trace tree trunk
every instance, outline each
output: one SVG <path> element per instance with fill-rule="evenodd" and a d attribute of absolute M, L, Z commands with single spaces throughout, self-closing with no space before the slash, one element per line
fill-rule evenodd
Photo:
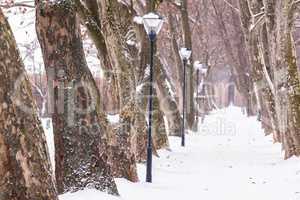
<path fill-rule="evenodd" d="M 157 150 L 169 147 L 169 143 L 167 134 L 167 130 L 165 124 L 164 116 L 162 111 L 160 109 L 160 102 L 158 97 L 156 91 L 154 91 L 153 104 L 153 145 L 155 148 Z M 148 100 L 147 95 L 145 95 L 149 89 L 149 85 L 142 83 L 143 84 L 141 89 L 137 95 L 139 96 L 137 97 L 138 101 L 139 109 L 141 109 L 141 114 L 147 113 L 147 106 Z M 144 153 L 146 157 L 146 152 L 144 152 Z M 135 129 L 138 130 L 140 129 Z"/>
<path fill-rule="evenodd" d="M 154 71 L 155 75 L 154 77 L 156 82 L 155 86 L 158 97 L 160 100 L 160 108 L 166 117 L 168 122 L 168 124 L 169 134 L 173 136 L 181 136 L 181 123 L 179 123 L 182 119 L 179 112 L 178 107 L 174 98 L 171 94 L 167 82 L 167 76 L 163 66 L 159 58 L 156 55 L 155 62 L 155 67 Z"/>
<path fill-rule="evenodd" d="M 286 0 L 272 1 L 274 0 L 264 0 L 263 4 L 255 0 L 250 1 L 251 5 L 244 1 L 240 0 L 239 2 L 241 13 L 241 20 L 247 39 L 246 39 L 249 52 L 251 54 L 250 59 L 253 66 L 253 76 L 257 86 L 261 89 L 261 93 L 263 101 L 261 104 L 265 104 L 269 114 L 275 140 L 283 142 L 283 148 L 285 151 L 285 159 L 289 158 L 294 155 L 299 156 L 300 136 L 299 137 L 300 120 L 299 111 L 300 107 L 299 86 L 299 76 L 296 63 L 295 50 L 293 44 L 291 32 L 294 9 L 292 1 Z M 257 31 L 255 25 L 250 23 L 252 19 L 250 6 L 253 10 L 253 13 L 259 13 L 264 4 L 264 16 L 266 19 L 266 24 L 261 27 L 259 23 L 254 24 L 260 28 L 260 32 Z"/>
<path fill-rule="evenodd" d="M 155 47 L 154 60 L 154 74 L 155 92 L 159 101 L 158 105 L 162 113 L 166 118 L 168 126 L 168 131 L 169 135 L 176 136 L 181 136 L 181 123 L 180 125 L 181 118 L 179 110 L 176 101 L 172 95 L 167 83 L 168 78 L 163 65 L 160 60 Z M 142 26 L 140 26 L 138 32 L 139 37 L 141 41 L 140 63 L 141 73 L 140 77 L 144 77 L 146 69 L 150 62 L 150 50 L 149 39 Z M 147 12 L 153 11 L 154 6 L 150 4 L 151 2 L 147 0 L 146 8 Z M 162 117 L 156 116 L 162 119 Z M 163 136 L 165 139 L 167 138 Z M 163 145 L 166 146 L 167 144 Z M 146 91 L 148 90 L 143 90 Z M 163 123 L 165 122 L 160 122 Z"/>
<path fill-rule="evenodd" d="M 250 77 L 245 74 L 250 74 L 249 71 L 249 62 L 247 58 L 247 54 L 246 50 L 244 34 L 243 33 L 239 18 L 239 14 L 233 9 L 231 9 L 232 24 L 233 24 L 235 35 L 234 33 L 234 38 L 236 38 L 235 42 L 233 44 L 236 49 L 238 49 L 237 52 L 237 58 L 239 65 L 239 67 L 243 69 L 243 74 L 240 74 L 240 75 L 242 79 L 247 79 L 245 80 L 246 92 L 249 94 L 245 96 L 244 97 L 246 101 L 246 107 L 248 116 L 253 116 L 256 114 L 255 110 L 256 104 L 255 106 L 255 101 L 253 101 L 253 87 L 254 87 Z M 232 3 L 232 1 L 231 0 L 228 2 Z"/>
<path fill-rule="evenodd" d="M 194 96 L 194 79 L 193 60 L 193 56 L 192 54 L 189 60 L 191 62 L 187 64 L 187 84 L 186 82 L 187 89 L 187 124 L 190 129 L 194 129 L 197 127 L 197 123 L 196 125 L 194 124 L 195 120 Z M 189 21 L 188 6 L 188 1 L 186 0 L 181 0 L 181 16 L 183 33 L 184 47 L 192 50 L 192 33 L 190 27 Z"/>
<path fill-rule="evenodd" d="M 1 121 L 0 126 L 1 133 L 0 134 L 0 199 L 7 200 L 58 200 L 57 195 L 52 174 L 48 150 L 43 129 L 39 120 L 35 103 L 31 91 L 31 86 L 27 77 L 24 66 L 19 55 L 13 34 L 5 17 L 0 8 L 0 46 L 1 48 L 0 55 L 0 117 Z"/>
<path fill-rule="evenodd" d="M 53 111 L 52 117 L 53 121 L 55 145 L 56 175 L 58 189 L 59 193 L 72 192 L 82 189 L 86 187 L 93 188 L 113 194 L 118 194 L 117 188 L 113 179 L 110 166 L 108 163 L 107 140 L 107 120 L 104 114 L 100 112 L 100 102 L 98 89 L 86 63 L 82 46 L 79 21 L 75 14 L 71 3 L 47 2 L 40 0 L 36 0 L 36 27 L 38 36 L 41 46 L 49 85 L 48 86 L 51 96 Z"/>
<path fill-rule="evenodd" d="M 137 102 L 136 92 L 137 78 L 137 67 L 135 59 L 138 51 L 136 47 L 127 43 L 128 39 L 134 39 L 130 37 L 134 33 L 133 24 L 134 10 L 131 10 L 129 6 L 123 4 L 115 0 L 102 0 L 100 3 L 100 9 L 103 36 L 107 45 L 106 47 L 108 54 L 116 75 L 119 89 L 120 107 L 120 123 L 121 128 L 119 137 L 124 137 L 123 140 L 126 139 L 128 146 L 123 147 L 123 143 L 118 144 L 123 150 L 125 155 L 134 156 L 137 161 L 144 161 L 146 157 L 146 152 L 147 136 L 145 115 L 140 112 Z"/>
<path fill-rule="evenodd" d="M 135 12 L 128 7 L 116 1 L 105 1 L 101 2 L 102 8 L 106 7 L 107 9 L 102 9 L 102 18 L 103 22 L 111 21 L 103 26 L 105 40 L 111 44 L 116 44 L 114 48 L 108 46 L 112 59 L 118 60 L 112 63 L 119 63 L 115 65 L 120 77 L 118 80 L 121 88 L 120 91 L 128 91 L 121 96 L 125 97 L 130 95 L 131 101 L 135 103 L 130 111 L 133 111 L 132 122 L 133 126 L 132 133 L 133 131 L 132 137 L 134 137 L 134 142 L 136 157 L 137 161 L 144 161 L 146 158 L 147 135 L 145 113 L 146 109 L 143 108 L 146 104 L 140 105 L 136 102 L 140 101 L 140 95 L 136 94 L 137 83 L 143 81 L 146 65 L 140 64 L 149 59 L 149 54 L 140 53 L 143 55 L 141 61 L 135 58 L 138 54 L 139 51 L 135 45 L 132 46 L 127 44 L 128 38 L 122 36 L 124 35 L 128 36 L 135 31 L 131 28 L 134 24 L 132 20 Z M 142 30 L 138 27 L 137 33 L 142 39 L 143 44 L 148 41 L 147 37 Z M 158 117 L 162 118 L 161 113 L 157 113 L 153 118 L 155 122 Z M 123 54 L 125 52 L 119 52 L 123 49 L 127 49 L 129 57 Z M 142 90 L 141 96 L 143 97 L 147 95 L 146 90 Z M 154 122 L 154 130 L 157 130 L 157 125 L 163 127 Z M 123 99 L 124 105 L 128 103 L 128 99 Z M 142 52 L 148 52 L 147 48 L 142 50 Z M 115 15 L 115 13 L 121 13 L 121 15 Z M 166 144 L 167 142 L 166 137 L 164 137 Z M 124 82 L 126 78 L 128 82 Z M 122 26 L 117 25 L 122 23 Z M 114 32 L 114 35 L 109 33 Z M 165 122 L 161 121 L 160 124 Z M 113 55 L 118 55 L 117 57 Z"/>
<path fill-rule="evenodd" d="M 246 68 L 241 61 L 243 62 L 243 60 L 241 59 L 237 59 L 234 53 L 234 51 L 232 43 L 231 43 L 229 34 L 226 26 L 225 23 L 223 14 L 218 6 L 215 1 L 216 0 L 211 0 L 215 14 L 217 18 L 218 22 L 218 28 L 219 26 L 221 36 L 225 47 L 227 58 L 229 62 L 232 66 L 231 72 L 234 77 L 234 81 L 238 91 L 242 94 L 244 98 L 248 100 L 249 98 L 249 90 L 251 89 L 249 86 L 249 77 L 247 77 L 247 73 Z M 233 18 L 233 22 L 236 23 L 234 20 Z"/>
<path fill-rule="evenodd" d="M 178 97 L 177 104 L 180 107 L 178 108 L 182 108 L 183 92 L 182 88 L 183 84 L 183 64 L 180 56 L 178 43 L 177 42 L 176 27 L 175 22 L 176 19 L 174 15 L 172 15 L 172 11 L 170 8 L 168 11 L 168 20 L 171 38 L 172 53 L 174 56 L 174 64 L 176 75 L 176 82 L 175 82 L 177 94 Z"/>
<path fill-rule="evenodd" d="M 277 1 L 271 0 L 264 0 L 266 22 L 267 26 L 267 34 L 269 45 L 269 56 L 272 69 L 274 73 L 273 80 L 274 84 L 275 102 L 276 113 L 278 118 L 278 124 L 283 140 L 283 145 L 285 152 L 285 159 L 292 157 L 293 155 L 300 156 L 300 138 L 299 134 L 300 126 L 300 117 L 299 112 L 300 108 L 299 103 L 300 99 L 299 90 L 299 75 L 296 63 L 296 59 L 294 46 L 292 38 L 292 29 L 295 10 L 295 5 L 293 0 L 281 0 Z"/>
<path fill-rule="evenodd" d="M 167 134 L 165 124 L 163 113 L 160 109 L 160 102 L 157 96 L 156 96 L 153 101 L 153 111 L 154 109 L 153 117 L 153 133 L 154 131 L 153 138 L 153 142 L 156 150 L 157 150 L 170 147 L 169 146 L 169 143 Z"/>
<path fill-rule="evenodd" d="M 243 29 L 250 62 L 252 67 L 252 80 L 254 81 L 256 96 L 262 96 L 262 102 L 260 102 L 261 105 L 265 105 L 264 110 L 268 112 L 262 112 L 262 114 L 266 114 L 269 118 L 263 117 L 263 125 L 266 130 L 271 130 L 273 134 L 274 141 L 281 141 L 281 139 L 277 124 L 278 124 L 277 119 L 276 113 L 274 109 L 275 105 L 274 98 L 271 87 L 267 82 L 264 72 L 264 64 L 266 64 L 266 58 L 263 54 L 263 52 L 261 49 L 259 41 L 259 37 L 263 37 L 264 31 L 261 27 L 261 34 L 259 34 L 259 31 L 255 30 L 250 31 L 251 23 L 252 18 L 249 4 L 245 1 L 239 1 L 239 6 L 242 13 L 240 16 Z M 252 6 L 253 11 L 251 11 L 256 13 L 260 11 L 261 5 L 256 4 L 252 1 Z M 263 47 L 263 38 L 261 44 Z M 259 99 L 256 101 L 260 101 Z"/>

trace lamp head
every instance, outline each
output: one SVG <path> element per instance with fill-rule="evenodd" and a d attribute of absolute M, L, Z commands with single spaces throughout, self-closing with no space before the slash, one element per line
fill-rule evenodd
<path fill-rule="evenodd" d="M 194 64 L 194 69 L 197 70 L 198 70 L 204 75 L 207 73 L 208 69 L 208 65 L 205 63 L 200 63 L 200 61 L 195 61 Z"/>
<path fill-rule="evenodd" d="M 156 37 L 156 36 L 160 31 L 162 27 L 164 21 L 162 17 L 152 12 L 151 12 L 141 17 L 143 18 L 143 22 L 145 30 L 149 37 L 152 42 Z"/>
<path fill-rule="evenodd" d="M 182 59 L 183 60 L 188 60 L 190 57 L 192 52 L 191 49 L 187 48 L 181 48 L 179 52 Z"/>
<path fill-rule="evenodd" d="M 194 69 L 197 70 L 201 70 L 202 68 L 202 63 L 201 65 L 200 61 L 195 61 L 194 64 Z"/>

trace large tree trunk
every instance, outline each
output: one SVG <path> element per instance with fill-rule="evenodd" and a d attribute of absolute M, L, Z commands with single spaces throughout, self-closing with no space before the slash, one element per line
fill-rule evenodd
<path fill-rule="evenodd" d="M 134 10 L 130 10 L 130 7 L 116 0 L 99 0 L 100 14 L 103 36 L 107 45 L 106 46 L 109 58 L 116 74 L 119 91 L 120 105 L 120 124 L 121 128 L 119 137 L 126 137 L 128 147 L 123 147 L 124 153 L 130 155 L 136 154 L 135 156 L 138 161 L 145 160 L 144 156 L 146 151 L 147 137 L 145 116 L 141 114 L 136 101 L 136 72 L 135 65 L 136 48 L 127 43 L 132 32 L 134 32 L 133 25 Z M 132 140 L 132 138 L 140 138 L 137 140 Z M 137 147 L 135 149 L 129 148 L 133 146 Z M 131 142 L 135 142 L 137 144 L 131 144 Z M 121 147 L 124 144 L 120 143 Z"/>
<path fill-rule="evenodd" d="M 147 143 L 145 111 L 143 107 L 145 105 L 139 105 L 140 98 L 142 98 L 148 94 L 143 93 L 141 94 L 136 94 L 136 90 L 137 84 L 143 82 L 144 72 L 146 65 L 143 65 L 144 62 L 139 62 L 138 55 L 138 48 L 134 45 L 127 44 L 127 41 L 137 39 L 132 37 L 134 30 L 133 16 L 135 16 L 135 12 L 132 8 L 117 1 L 99 1 L 99 11 L 101 20 L 98 24 L 98 31 L 94 31 L 94 26 L 87 26 L 91 36 L 95 43 L 102 44 L 97 46 L 100 56 L 106 55 L 106 59 L 113 68 L 117 78 L 119 95 L 121 107 L 121 123 L 120 127 L 126 127 L 127 132 L 124 136 L 131 140 L 131 145 L 133 151 L 138 162 L 146 160 L 146 147 Z M 90 19 L 89 16 L 95 16 L 91 11 L 84 9 L 84 7 L 76 1 L 79 6 L 79 12 L 83 21 Z M 123 149 L 129 152 L 123 154 L 131 154 L 130 148 L 125 148 Z M 96 33 L 100 33 L 100 27 L 103 34 L 94 34 Z M 138 32 L 140 33 L 140 27 L 138 27 Z M 143 43 L 148 41 L 146 40 L 142 40 Z M 118 25 L 122 23 L 122 27 Z M 143 56 L 141 60 L 145 60 Z"/>
<path fill-rule="evenodd" d="M 22 62 L 19 54 L 13 34 L 5 17 L 0 8 L 0 48 L 1 46 L 0 56 L 0 131 L 0 200 L 58 200 L 51 169 L 49 156 L 45 138 L 41 124 L 38 118 L 36 107 L 31 92 L 31 86 L 28 79 Z"/>
<path fill-rule="evenodd" d="M 106 46 L 108 54 L 117 74 L 119 87 L 121 107 L 121 118 L 123 112 L 127 114 L 127 119 L 124 123 L 128 124 L 128 132 L 131 133 L 132 141 L 132 145 L 137 161 L 144 161 L 146 158 L 147 135 L 146 128 L 145 109 L 143 108 L 146 104 L 139 105 L 140 98 L 142 98 L 146 96 L 145 90 L 142 90 L 142 94 L 137 94 L 136 91 L 137 84 L 143 82 L 145 66 L 141 63 L 148 58 L 148 53 L 144 58 L 143 55 L 140 63 L 138 58 L 137 60 L 138 48 L 134 45 L 127 44 L 127 41 L 137 39 L 133 37 L 134 31 L 133 26 L 134 28 L 133 18 L 135 15 L 135 11 L 128 6 L 116 1 L 100 1 L 101 12 L 101 20 L 105 26 L 102 26 L 104 41 L 109 44 L 115 44 Z M 137 34 L 141 33 L 140 27 L 137 27 Z M 125 108 L 131 105 L 130 110 Z M 144 43 L 147 39 L 141 41 Z M 122 23 L 122 27 L 118 25 Z M 109 21 L 111 23 L 105 23 Z M 123 111 L 127 110 L 127 112 Z"/>
<path fill-rule="evenodd" d="M 257 84 L 260 93 L 263 98 L 262 100 L 265 105 L 266 105 L 266 109 L 268 110 L 268 117 L 265 124 L 269 126 L 269 127 L 273 129 L 273 137 L 275 142 L 283 142 L 282 139 L 283 136 L 280 133 L 279 127 L 278 120 L 276 113 L 275 96 L 274 87 L 271 76 L 272 75 L 271 70 L 268 47 L 269 46 L 267 34 L 266 25 L 264 24 L 260 31 L 260 35 L 258 36 L 260 41 L 259 42 L 260 44 L 258 49 L 259 51 L 262 64 L 260 70 L 261 75 L 263 78 Z"/>
<path fill-rule="evenodd" d="M 153 105 L 153 145 L 155 148 L 157 150 L 169 147 L 169 143 L 167 133 L 167 127 L 166 127 L 163 113 L 160 108 L 160 102 L 158 97 L 155 90 L 154 90 Z M 142 87 L 138 94 L 137 95 L 137 99 L 139 107 L 141 110 L 140 114 L 144 115 L 147 111 L 147 106 L 148 100 L 147 95 L 145 95 L 149 90 L 149 85 L 144 83 L 142 83 Z M 145 160 L 146 152 L 143 151 Z M 138 129 L 136 128 L 136 130 L 140 130 Z M 135 120 L 138 121 L 140 120 Z"/>
<path fill-rule="evenodd" d="M 257 106 L 254 104 L 256 103 L 253 99 L 253 84 L 251 78 L 245 74 L 250 74 L 249 71 L 249 62 L 247 56 L 245 40 L 241 25 L 239 18 L 239 14 L 233 9 L 231 9 L 232 25 L 233 23 L 234 31 L 234 38 L 236 38 L 235 42 L 232 43 L 237 50 L 236 56 L 239 64 L 239 68 L 241 68 L 244 74 L 240 74 L 240 75 L 242 79 L 246 79 L 245 83 L 247 87 L 245 93 L 246 91 L 248 95 L 244 96 L 244 98 L 246 101 L 246 107 L 248 116 L 252 116 L 256 114 L 255 110 Z M 233 1 L 229 0 L 230 4 Z"/>
<path fill-rule="evenodd" d="M 168 130 L 169 135 L 176 136 L 181 136 L 181 123 L 177 123 L 181 121 L 180 113 L 176 101 L 172 95 L 169 87 L 167 81 L 168 81 L 168 77 L 164 69 L 164 67 L 159 58 L 157 54 L 156 48 L 153 50 L 155 51 L 154 56 L 155 56 L 154 61 L 154 74 L 155 92 L 159 101 L 159 108 L 165 117 L 166 117 Z M 150 50 L 149 39 L 142 26 L 140 26 L 138 32 L 141 43 L 140 61 L 141 75 L 140 77 L 144 77 L 145 71 L 150 62 Z M 146 11 L 149 12 L 153 10 L 155 5 L 150 5 L 150 1 L 147 1 L 146 7 Z M 145 92 L 144 91 L 144 95 L 149 93 Z M 162 118 L 162 116 L 159 117 Z"/>
<path fill-rule="evenodd" d="M 87 66 L 84 55 L 81 38 L 79 21 L 74 12 L 71 3 L 50 2 L 41 0 L 36 0 L 36 26 L 38 37 L 41 45 L 49 86 L 48 90 L 53 90 L 51 98 L 53 109 L 53 121 L 55 144 L 56 176 L 59 193 L 72 192 L 82 189 L 86 187 L 90 187 L 113 194 L 119 194 L 112 176 L 110 165 L 108 164 L 107 135 L 107 121 L 105 115 L 99 111 L 100 106 L 99 93 L 94 80 Z"/>
<path fill-rule="evenodd" d="M 131 22 L 132 18 L 128 18 L 128 12 L 126 6 L 113 1 L 109 2 L 91 0 L 82 2 L 78 0 L 74 0 L 77 11 L 83 23 L 88 30 L 90 36 L 96 46 L 101 63 L 101 68 L 110 72 L 108 76 L 116 86 L 113 91 L 113 96 L 118 98 L 119 104 L 120 122 L 116 128 L 115 126 L 114 134 L 111 136 L 110 141 L 112 152 L 113 173 L 115 177 L 123 177 L 136 182 L 138 179 L 136 169 L 135 157 L 136 155 L 131 148 L 134 129 L 133 124 L 135 119 L 136 107 L 132 93 L 135 86 L 134 74 L 130 66 L 130 62 L 127 60 L 123 50 L 125 48 L 126 40 L 121 36 L 120 32 L 125 33 L 130 26 L 124 26 L 120 27 L 113 21 L 124 20 L 124 23 Z M 121 8 L 123 14 L 114 16 L 110 15 L 112 10 Z M 109 24 L 105 24 L 108 17 L 112 20 Z M 139 132 L 139 134 L 144 135 L 147 133 L 145 132 Z M 108 26 L 102 26 L 102 22 L 103 23 Z M 118 11 L 111 13 L 119 13 Z M 145 123 L 142 125 L 145 127 Z M 107 17 L 102 17 L 103 15 Z"/>
<path fill-rule="evenodd" d="M 175 21 L 176 23 L 176 18 L 172 13 L 172 11 L 174 10 L 170 9 L 168 11 L 168 22 L 170 31 L 171 39 L 172 54 L 174 57 L 174 65 L 176 76 L 175 84 L 174 85 L 176 86 L 177 96 L 178 97 L 177 102 L 179 108 L 182 108 L 183 94 L 183 69 L 183 64 L 180 55 L 179 50 L 179 46 L 177 42 L 177 31 Z M 167 5 L 170 6 L 172 5 Z"/>
<path fill-rule="evenodd" d="M 278 2 L 276 13 L 281 12 L 278 18 L 277 26 L 277 43 L 278 43 L 276 56 L 277 60 L 275 79 L 275 92 L 283 98 L 287 97 L 287 99 L 281 99 L 280 102 L 286 102 L 287 106 L 280 104 L 281 108 L 282 107 L 281 111 L 286 112 L 287 110 L 287 121 L 282 124 L 283 125 L 282 129 L 290 134 L 293 147 L 292 151 L 295 156 L 300 156 L 300 91 L 300 87 L 299 74 L 296 62 L 296 52 L 294 46 L 294 42 L 292 38 L 292 31 L 294 16 L 295 9 L 294 5 L 294 1 L 290 0 L 283 0 Z M 293 155 L 286 155 L 286 158 L 288 158 Z M 277 114 L 281 114 L 280 112 Z"/>
<path fill-rule="evenodd" d="M 242 59 L 237 59 L 234 52 L 233 45 L 232 46 L 230 35 L 226 26 L 225 23 L 224 15 L 218 6 L 218 5 L 215 0 L 211 0 L 215 14 L 217 18 L 218 22 L 218 28 L 220 29 L 220 33 L 225 47 L 226 53 L 227 58 L 230 64 L 232 65 L 231 72 L 234 77 L 234 81 L 238 91 L 242 94 L 245 99 L 249 99 L 249 92 L 251 88 L 249 86 L 249 78 L 247 75 L 246 66 L 243 66 L 244 60 Z M 233 22 L 236 23 L 234 19 L 237 16 L 233 16 Z"/>
<path fill-rule="evenodd" d="M 166 128 L 163 113 L 160 108 L 160 102 L 157 96 L 156 96 L 153 101 L 153 111 L 154 109 L 153 117 L 153 133 L 154 131 L 153 137 L 153 141 L 155 149 L 157 150 L 170 147 L 169 146 L 169 143 Z"/>
<path fill-rule="evenodd" d="M 292 38 L 292 29 L 295 10 L 295 5 L 293 0 L 280 0 L 276 1 L 272 0 L 264 0 L 265 13 L 267 28 L 267 36 L 269 45 L 268 54 L 274 76 L 272 78 L 274 83 L 275 107 L 278 120 L 278 124 L 283 142 L 283 147 L 285 151 L 285 158 L 291 158 L 293 155 L 300 156 L 300 139 L 299 134 L 300 126 L 299 103 L 300 99 L 299 90 L 299 75 L 296 63 L 296 59 L 294 46 Z"/>
<path fill-rule="evenodd" d="M 260 46 L 259 37 L 263 37 L 264 32 L 264 28 L 261 28 L 261 31 L 253 30 L 251 31 L 250 29 L 252 25 L 251 23 L 252 18 L 251 14 L 253 12 L 255 13 L 259 12 L 262 5 L 256 3 L 252 0 L 252 12 L 251 12 L 249 4 L 245 1 L 239 1 L 239 5 L 241 12 L 240 16 L 244 34 L 245 36 L 245 41 L 248 52 L 250 62 L 252 67 L 252 71 L 251 76 L 254 82 L 255 90 L 257 96 L 262 96 L 262 98 L 257 100 L 260 105 L 259 107 L 265 106 L 262 113 L 263 115 L 267 115 L 267 117 L 263 116 L 263 124 L 266 131 L 269 132 L 270 129 L 273 134 L 274 141 L 281 141 L 277 123 L 278 125 L 276 113 L 274 107 L 275 107 L 274 96 L 271 87 L 268 83 L 264 73 L 264 69 L 266 62 L 266 58 Z M 261 40 L 262 46 L 264 46 L 262 38 Z"/>
<path fill-rule="evenodd" d="M 187 119 L 187 124 L 190 129 L 195 129 L 197 126 L 197 124 L 194 124 L 195 120 L 194 96 L 194 79 L 193 60 L 193 56 L 192 54 L 189 60 L 190 61 L 187 66 L 187 84 L 186 82 L 187 90 Z M 180 12 L 181 10 L 182 29 L 183 33 L 184 47 L 192 50 L 192 33 L 190 27 L 189 20 L 188 5 L 188 1 L 186 0 L 181 0 L 181 7 Z"/>
<path fill-rule="evenodd" d="M 300 121 L 299 111 L 300 107 L 299 86 L 299 75 L 296 63 L 296 59 L 294 46 L 292 38 L 291 30 L 293 23 L 294 8 L 293 1 L 285 0 L 280 0 L 276 1 L 270 0 L 265 0 L 261 2 L 254 0 L 248 2 L 240 0 L 239 2 L 241 13 L 241 20 L 247 39 L 247 46 L 249 51 L 251 63 L 253 67 L 253 77 L 256 83 L 256 88 L 260 89 L 263 102 L 260 105 L 266 105 L 270 119 L 270 123 L 272 127 L 275 141 L 282 141 L 285 152 L 285 159 L 295 155 L 300 156 L 300 139 L 299 135 Z M 266 25 L 261 25 L 259 20 L 251 22 L 254 18 L 251 13 L 255 14 L 260 12 L 264 5 L 264 17 L 266 20 Z M 261 31 L 257 31 L 255 26 L 259 27 Z"/>
<path fill-rule="evenodd" d="M 172 95 L 169 87 L 167 81 L 168 79 L 165 71 L 163 65 L 158 57 L 156 57 L 155 60 L 155 69 L 154 71 L 155 75 L 154 77 L 156 82 L 155 87 L 157 94 L 157 95 L 160 100 L 160 108 L 166 117 L 168 122 L 168 130 L 170 135 L 175 136 L 180 136 L 181 134 L 181 123 L 179 123 L 182 119 L 180 115 L 176 101 Z"/>
<path fill-rule="evenodd" d="M 139 67 L 138 60 L 134 58 L 138 55 L 138 49 L 134 46 L 128 45 L 127 42 L 129 38 L 124 38 L 123 35 L 128 36 L 135 31 L 132 27 L 134 24 L 132 20 L 135 12 L 128 7 L 123 5 L 116 1 L 102 1 L 101 5 L 109 9 L 102 10 L 102 15 L 108 17 L 101 20 L 112 22 L 103 27 L 104 37 L 109 44 L 116 44 L 108 47 L 108 51 L 110 52 L 111 59 L 115 64 L 118 80 L 120 87 L 120 92 L 123 91 L 120 95 L 121 99 L 121 107 L 126 108 L 129 103 L 132 102 L 132 106 L 127 111 L 127 116 L 131 115 L 131 118 L 126 121 L 129 127 L 128 131 L 131 132 L 131 137 L 133 137 L 133 142 L 134 150 L 137 161 L 141 162 L 146 160 L 147 135 L 145 113 L 146 109 L 144 109 L 137 103 L 140 97 L 136 94 L 137 80 L 141 80 L 144 74 Z M 154 130 L 157 131 L 157 125 L 160 125 L 156 119 L 161 116 L 157 114 L 153 116 L 154 124 Z M 117 15 L 111 15 L 110 12 L 117 13 L 122 13 L 121 16 Z M 123 49 L 127 49 L 129 57 L 125 55 Z M 118 26 L 119 23 L 126 24 L 126 26 Z M 142 96 L 146 96 L 147 93 L 142 93 Z M 159 136 L 155 132 L 153 136 Z M 156 151 L 154 148 L 154 152 L 156 155 Z M 114 35 L 109 33 L 114 32 Z M 130 128 L 131 124 L 133 128 Z M 145 92 L 145 90 L 141 91 Z"/>
<path fill-rule="evenodd" d="M 81 19 L 81 22 L 87 29 L 90 37 L 93 41 L 96 48 L 98 52 L 98 57 L 100 61 L 104 76 L 105 80 L 102 87 L 106 90 L 101 92 L 102 95 L 106 95 L 108 92 L 108 97 L 103 97 L 109 104 L 113 104 L 113 110 L 104 110 L 106 111 L 110 111 L 111 114 L 116 114 L 120 107 L 119 89 L 118 86 L 116 73 L 112 63 L 110 59 L 108 49 L 106 44 L 105 39 L 100 29 L 101 27 L 101 21 L 99 15 L 99 2 L 95 0 L 87 0 L 83 1 L 85 4 L 77 0 L 74 0 L 76 6 L 76 10 L 79 15 Z"/>

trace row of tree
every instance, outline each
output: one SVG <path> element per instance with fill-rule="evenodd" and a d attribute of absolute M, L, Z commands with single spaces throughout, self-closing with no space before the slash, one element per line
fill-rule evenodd
<path fill-rule="evenodd" d="M 274 142 L 281 142 L 284 150 L 286 159 L 295 156 L 299 156 L 300 150 L 300 91 L 299 72 L 296 60 L 297 60 L 295 45 L 293 37 L 296 16 L 299 2 L 291 0 L 277 1 L 268 0 L 262 1 L 255 0 L 247 1 L 239 0 L 239 11 L 249 57 L 252 69 L 251 72 L 251 77 L 257 98 L 257 102 L 262 114 L 263 123 L 266 133 L 273 134 Z"/>
<path fill-rule="evenodd" d="M 195 130 L 198 124 L 196 114 L 203 116 L 216 107 L 213 84 L 221 80 L 217 77 L 225 69 L 224 65 L 229 64 L 230 76 L 238 91 L 244 97 L 248 115 L 259 115 L 266 133 L 273 134 L 275 142 L 282 142 L 286 158 L 300 155 L 300 87 L 293 31 L 295 27 L 295 16 L 297 12 L 298 1 L 288 0 L 223 0 L 169 1 L 69 0 L 57 1 L 35 0 L 37 36 L 41 47 L 47 76 L 48 98 L 48 111 L 52 116 L 55 147 L 55 176 L 53 176 L 44 135 L 31 92 L 31 86 L 20 58 L 12 32 L 2 12 L 0 14 L 0 64 L 1 68 L 0 101 L 0 130 L 0 195 L 3 199 L 24 200 L 57 199 L 57 194 L 76 191 L 88 187 L 118 195 L 118 191 L 113 177 L 122 177 L 132 181 L 138 181 L 136 163 L 145 161 L 147 140 L 147 107 L 149 59 L 150 50 L 147 36 L 141 24 L 136 22 L 135 16 L 141 16 L 148 12 L 157 10 L 167 17 L 167 23 L 159 37 L 155 52 L 155 67 L 154 136 L 153 145 L 156 150 L 168 147 L 168 135 L 180 136 L 180 130 L 182 95 L 183 72 L 179 50 L 182 45 L 194 51 L 188 67 L 187 94 L 188 127 Z M 110 98 L 105 97 L 99 89 L 87 64 L 83 44 L 82 29 L 86 30 L 94 45 L 104 73 L 105 85 L 109 92 Z M 194 100 L 194 92 L 198 93 L 193 66 L 195 59 L 208 66 L 208 73 L 203 78 L 206 85 L 205 98 Z M 119 123 L 111 124 L 108 119 L 104 100 L 113 102 L 119 116 Z"/>
<path fill-rule="evenodd" d="M 1 183 L 1 196 L 5 199 L 57 199 L 57 194 L 68 192 L 74 192 L 87 187 L 96 189 L 117 195 L 118 191 L 113 177 L 123 177 L 133 181 L 138 181 L 136 163 L 145 161 L 147 140 L 146 129 L 147 82 L 148 76 L 146 72 L 149 54 L 148 39 L 141 24 L 134 23 L 134 17 L 138 14 L 132 5 L 115 0 L 91 1 L 55 1 L 35 0 L 37 36 L 41 47 L 48 81 L 48 110 L 52 115 L 55 149 L 55 178 L 53 178 L 45 138 L 31 92 L 31 87 L 22 62 L 11 30 L 1 10 L 1 71 L 2 80 L 1 89 L 1 110 L 3 134 L 1 134 Z M 156 149 L 167 147 L 168 143 L 164 118 L 165 114 L 170 133 L 180 135 L 180 115 L 175 101 L 171 96 L 166 81 L 166 73 L 158 56 L 156 56 L 156 91 L 157 97 L 155 101 L 154 126 L 155 134 L 153 142 Z M 100 107 L 101 97 L 95 82 L 86 62 L 82 43 L 81 24 L 86 28 L 98 52 L 98 56 L 101 62 L 101 67 L 107 71 L 105 77 L 112 88 L 112 97 L 118 99 L 119 105 L 119 123 L 115 125 L 110 124 L 106 115 Z M 136 5 L 145 13 L 154 9 L 156 2 Z M 127 43 L 130 37 L 144 42 L 139 46 Z"/>

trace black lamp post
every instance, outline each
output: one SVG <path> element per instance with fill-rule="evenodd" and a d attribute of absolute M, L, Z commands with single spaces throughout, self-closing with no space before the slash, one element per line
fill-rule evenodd
<path fill-rule="evenodd" d="M 192 53 L 190 49 L 186 48 L 181 48 L 179 53 L 180 53 L 181 58 L 183 62 L 184 73 L 183 76 L 183 94 L 182 111 L 182 123 L 181 140 L 181 146 L 184 147 L 185 145 L 185 119 L 186 101 L 186 67 L 189 57 L 190 59 L 191 53 Z"/>
<path fill-rule="evenodd" d="M 154 72 L 153 67 L 154 45 L 156 38 L 156 37 L 160 30 L 163 24 L 163 18 L 160 16 L 152 12 L 149 13 L 143 16 L 143 21 L 144 27 L 149 37 L 151 50 L 150 55 L 150 87 L 148 104 L 149 108 L 148 130 L 147 147 L 147 157 L 146 182 L 152 182 L 152 123 L 153 101 L 153 74 Z"/>
<path fill-rule="evenodd" d="M 197 87 L 196 92 L 196 97 L 198 103 L 199 98 L 199 94 L 200 78 L 200 72 L 202 65 L 199 61 L 196 61 L 194 64 L 194 68 L 196 71 L 196 83 Z M 197 110 L 197 116 L 196 114 L 197 118 L 196 119 L 197 125 L 198 127 L 199 117 L 200 116 L 199 109 L 200 109 L 198 105 Z M 199 103 L 198 104 L 199 106 Z"/>

